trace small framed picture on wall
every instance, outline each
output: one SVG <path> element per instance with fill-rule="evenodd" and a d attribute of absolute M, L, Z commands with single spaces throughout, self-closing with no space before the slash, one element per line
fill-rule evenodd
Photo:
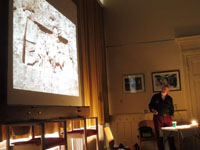
<path fill-rule="evenodd" d="M 180 71 L 178 70 L 172 70 L 168 71 L 154 72 L 152 72 L 152 78 L 153 88 L 153 92 L 160 92 L 162 90 L 162 86 L 164 85 L 168 85 L 170 89 L 170 91 L 177 91 L 181 90 L 180 75 Z"/>
<path fill-rule="evenodd" d="M 133 74 L 131 75 L 124 75 L 123 78 L 123 93 L 131 93 L 144 92 L 145 90 L 144 75 L 145 74 Z"/>

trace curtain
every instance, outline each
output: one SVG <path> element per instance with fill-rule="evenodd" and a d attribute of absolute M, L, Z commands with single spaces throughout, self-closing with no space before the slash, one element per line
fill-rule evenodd
<path fill-rule="evenodd" d="M 107 90 L 106 66 L 106 56 L 104 43 L 104 39 L 103 8 L 99 4 L 97 0 L 75 0 L 77 5 L 78 13 L 78 18 L 79 34 L 80 62 L 82 82 L 83 104 L 86 106 L 90 106 L 90 114 L 94 117 L 98 117 L 99 124 L 103 124 L 108 118 L 108 113 Z"/>

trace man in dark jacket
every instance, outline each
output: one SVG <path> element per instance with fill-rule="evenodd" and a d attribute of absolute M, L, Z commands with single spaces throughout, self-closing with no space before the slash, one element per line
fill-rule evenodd
<path fill-rule="evenodd" d="M 174 110 L 172 97 L 168 95 L 169 89 L 170 88 L 166 85 L 164 85 L 161 92 L 154 95 L 153 95 L 149 105 L 149 108 L 150 110 L 153 114 L 154 115 L 153 118 L 155 129 L 156 134 L 157 138 L 158 149 L 160 150 L 164 150 L 165 149 L 164 147 L 163 138 L 159 136 L 159 131 L 161 128 L 162 127 L 172 126 L 172 117 L 174 114 Z M 174 138 L 172 137 L 168 137 L 168 141 L 170 149 L 171 150 L 176 150 L 175 144 L 174 142 Z"/>

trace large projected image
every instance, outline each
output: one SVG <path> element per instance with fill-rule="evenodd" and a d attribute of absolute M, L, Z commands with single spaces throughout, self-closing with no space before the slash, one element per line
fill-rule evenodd
<path fill-rule="evenodd" d="M 41 92 L 65 95 L 79 96 L 78 66 L 77 61 L 77 54 L 76 31 L 76 25 L 74 24 L 62 14 L 47 2 L 44 0 L 14 0 L 13 5 L 13 88 L 18 89 Z"/>

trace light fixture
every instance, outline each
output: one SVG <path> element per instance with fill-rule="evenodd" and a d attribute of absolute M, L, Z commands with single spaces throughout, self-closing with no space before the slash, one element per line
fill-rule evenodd
<path fill-rule="evenodd" d="M 198 122 L 196 120 L 192 120 L 191 123 L 192 126 L 198 126 Z"/>

